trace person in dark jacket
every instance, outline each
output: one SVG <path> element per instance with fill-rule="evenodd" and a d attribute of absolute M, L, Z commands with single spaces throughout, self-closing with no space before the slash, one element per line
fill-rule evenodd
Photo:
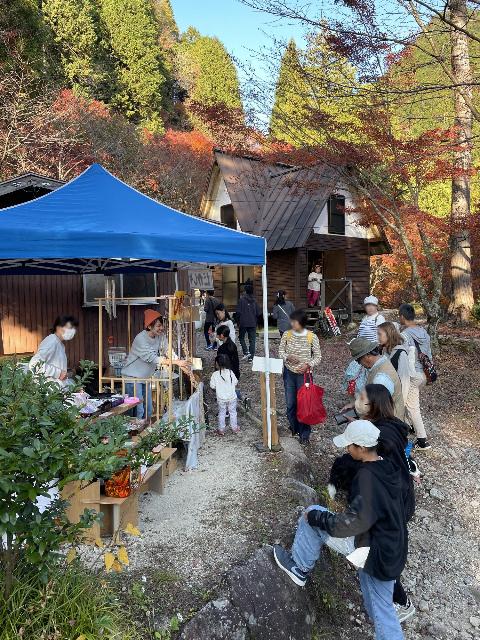
<path fill-rule="evenodd" d="M 320 555 L 324 544 L 344 554 L 358 569 L 365 608 L 375 627 L 375 640 L 403 640 L 404 636 L 392 600 L 395 580 L 402 572 L 406 562 L 408 549 L 408 538 L 400 472 L 390 460 L 382 458 L 377 452 L 380 430 L 368 420 L 356 420 L 349 424 L 344 433 L 333 439 L 337 447 L 346 448 L 352 458 L 362 463 L 352 483 L 349 505 L 344 513 L 333 513 L 321 506 L 313 505 L 300 518 L 293 545 L 290 553 L 277 544 L 274 548 L 274 558 L 280 568 L 299 586 L 304 586 Z"/>
<path fill-rule="evenodd" d="M 243 359 L 252 361 L 255 354 L 257 321 L 261 313 L 260 309 L 253 295 L 253 284 L 247 283 L 244 288 L 245 292 L 240 298 L 238 302 L 236 314 L 237 321 L 239 325 L 239 338 L 243 353 Z M 245 335 L 248 335 L 248 348 L 245 339 Z"/>
<path fill-rule="evenodd" d="M 366 385 L 356 400 L 355 405 L 357 414 L 362 418 L 370 421 L 379 429 L 382 447 L 381 454 L 390 460 L 400 470 L 402 490 L 405 512 L 407 523 L 413 517 L 415 508 L 415 495 L 413 478 L 419 475 L 418 469 L 413 459 L 406 454 L 409 426 L 394 416 L 394 405 L 390 394 L 384 385 Z M 330 497 L 334 498 L 337 490 L 345 490 L 350 498 L 354 477 L 362 466 L 362 462 L 354 459 L 348 453 L 339 457 L 334 461 L 330 473 L 328 490 Z M 398 578 L 395 584 L 393 600 L 400 622 L 404 622 L 415 614 L 415 608 Z"/>
<path fill-rule="evenodd" d="M 217 343 L 210 343 L 210 334 L 214 329 L 215 324 L 216 320 L 215 310 L 219 303 L 219 302 L 214 296 L 214 291 L 205 291 L 205 301 L 204 308 L 205 314 L 204 331 L 204 335 L 206 342 L 206 350 L 213 350 Z"/>
<path fill-rule="evenodd" d="M 236 345 L 230 337 L 230 328 L 226 325 L 220 325 L 216 331 L 217 338 L 220 344 L 217 351 L 217 355 L 224 354 L 228 356 L 231 364 L 230 368 L 238 380 L 240 379 L 240 369 L 238 351 Z"/>

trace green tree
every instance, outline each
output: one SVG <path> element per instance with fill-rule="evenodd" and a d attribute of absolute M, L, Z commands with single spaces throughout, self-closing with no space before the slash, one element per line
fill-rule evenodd
<path fill-rule="evenodd" d="M 440 63 L 430 56 L 425 34 L 417 38 L 418 47 L 406 48 L 391 67 L 387 79 L 392 89 L 398 90 L 398 96 L 394 103 L 397 129 L 402 131 L 405 137 L 415 138 L 427 131 L 435 129 L 448 129 L 454 125 L 455 114 L 450 81 Z M 451 179 L 439 179 L 426 186 L 420 193 L 420 204 L 423 209 L 445 218 L 450 215 L 451 203 Z M 448 32 L 442 32 L 437 23 L 432 23 L 431 28 L 437 42 L 437 47 L 448 58 L 450 45 Z M 480 132 L 480 122 L 473 121 L 473 163 L 476 170 L 480 167 L 480 149 L 478 143 Z M 470 44 L 472 68 L 475 78 L 480 74 L 480 43 L 472 40 Z M 480 200 L 480 181 L 477 170 L 471 178 L 472 210 Z M 471 20 L 470 28 L 480 37 L 480 21 Z M 473 95 L 473 104 L 480 111 L 480 96 L 477 88 Z M 418 100 L 418 94 L 408 90 L 417 87 L 422 91 L 422 99 Z"/>
<path fill-rule="evenodd" d="M 164 128 L 162 113 L 163 92 L 166 75 L 162 52 L 158 42 L 159 34 L 154 12 L 150 0 L 101 0 L 101 17 L 105 29 L 105 33 L 117 73 L 118 89 L 112 99 L 112 103 L 134 121 L 140 123 L 153 132 L 162 132 Z"/>
<path fill-rule="evenodd" d="M 114 93 L 115 79 L 115 70 L 109 62 L 108 53 L 105 49 L 100 30 L 98 0 L 43 0 L 43 13 L 46 24 L 50 27 L 53 35 L 53 40 L 60 54 L 64 75 L 71 87 L 87 97 L 99 99 L 108 102 Z"/>
<path fill-rule="evenodd" d="M 180 84 L 184 87 L 188 94 L 189 101 L 205 106 L 215 106 L 220 105 L 234 109 L 241 109 L 242 105 L 237 71 L 233 61 L 226 49 L 217 37 L 203 36 L 195 29 L 190 27 L 182 37 L 178 49 L 178 74 Z"/>
<path fill-rule="evenodd" d="M 356 119 L 356 110 L 358 106 L 358 85 L 354 68 L 344 58 L 333 52 L 326 42 L 324 37 L 322 33 L 311 37 L 305 50 L 299 50 L 293 39 L 289 42 L 281 61 L 270 122 L 270 137 L 289 143 L 296 147 L 321 145 L 326 139 L 325 129 L 331 130 L 333 125 L 338 125 L 339 136 L 345 136 L 351 140 Z"/>
<path fill-rule="evenodd" d="M 55 76 L 55 72 L 57 60 L 50 46 L 51 42 L 50 33 L 42 17 L 38 0 L 9 0 L 1 3 L 0 16 L 0 62 L 16 66 L 19 56 L 28 63 L 32 72 L 38 74 L 42 74 L 51 78 Z"/>
<path fill-rule="evenodd" d="M 181 123 L 181 101 L 183 96 L 176 77 L 176 54 L 179 38 L 179 30 L 174 15 L 170 0 L 153 0 L 153 7 L 158 29 L 158 42 L 163 56 L 165 76 L 165 80 L 163 88 L 163 106 L 166 113 L 167 124 L 178 127 Z"/>

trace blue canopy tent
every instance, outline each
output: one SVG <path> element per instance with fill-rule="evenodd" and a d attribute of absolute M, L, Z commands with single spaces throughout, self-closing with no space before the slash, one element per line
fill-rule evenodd
<path fill-rule="evenodd" d="M 192 263 L 210 265 L 262 265 L 263 308 L 265 323 L 265 352 L 268 371 L 268 319 L 266 276 L 266 239 L 228 228 L 175 210 L 141 193 L 118 179 L 98 164 L 94 164 L 79 176 L 56 190 L 37 199 L 4 209 L 0 213 L 0 275 L 54 275 L 99 273 L 107 275 L 132 272 L 161 272 L 175 269 L 177 263 Z M 271 440 L 270 412 L 266 411 L 270 444 Z M 270 407 L 270 389 L 267 370 L 267 402 Z"/>

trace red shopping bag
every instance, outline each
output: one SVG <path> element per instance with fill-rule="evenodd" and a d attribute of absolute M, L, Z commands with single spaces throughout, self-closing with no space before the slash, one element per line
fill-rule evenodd
<path fill-rule="evenodd" d="M 298 421 L 308 425 L 313 425 L 322 424 L 326 421 L 327 415 L 323 402 L 324 388 L 314 384 L 311 372 L 304 373 L 304 385 L 298 390 L 297 397 L 297 417 Z"/>

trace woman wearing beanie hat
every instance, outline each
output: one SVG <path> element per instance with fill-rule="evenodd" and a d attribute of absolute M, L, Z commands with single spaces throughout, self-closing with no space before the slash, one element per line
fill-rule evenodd
<path fill-rule="evenodd" d="M 160 361 L 168 354 L 168 341 L 164 329 L 163 319 L 159 312 L 148 308 L 144 313 L 144 330 L 139 333 L 133 341 L 130 352 L 122 370 L 122 377 L 131 378 L 148 379 L 152 377 Z M 126 382 L 125 387 L 125 392 L 132 396 L 136 396 L 145 402 L 138 405 L 136 409 L 137 418 L 149 418 L 152 414 L 152 399 L 150 385 L 144 382 Z"/>

